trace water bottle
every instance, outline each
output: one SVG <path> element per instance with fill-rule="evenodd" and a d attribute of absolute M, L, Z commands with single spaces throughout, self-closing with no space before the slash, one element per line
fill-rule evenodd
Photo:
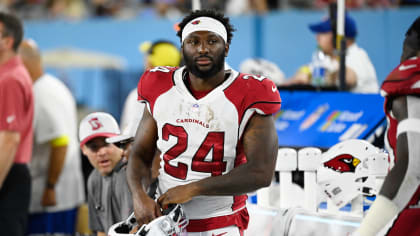
<path fill-rule="evenodd" d="M 326 69 L 324 65 L 325 57 L 326 57 L 324 53 L 320 50 L 317 50 L 313 53 L 312 58 L 312 85 L 317 86 L 325 85 L 325 79 Z"/>

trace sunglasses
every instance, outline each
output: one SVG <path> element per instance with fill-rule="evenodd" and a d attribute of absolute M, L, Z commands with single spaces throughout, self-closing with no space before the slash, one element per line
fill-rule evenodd
<path fill-rule="evenodd" d="M 96 152 L 99 151 L 100 148 L 110 145 L 110 144 L 104 141 L 102 142 L 88 142 L 86 143 L 86 147 L 92 151 L 92 152 Z"/>

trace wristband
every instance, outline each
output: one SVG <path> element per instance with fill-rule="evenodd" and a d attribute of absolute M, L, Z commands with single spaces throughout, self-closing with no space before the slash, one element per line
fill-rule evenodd
<path fill-rule="evenodd" d="M 67 146 L 69 143 L 69 136 L 65 135 L 63 135 L 59 137 L 52 140 L 51 143 L 52 146 L 55 147 Z"/>

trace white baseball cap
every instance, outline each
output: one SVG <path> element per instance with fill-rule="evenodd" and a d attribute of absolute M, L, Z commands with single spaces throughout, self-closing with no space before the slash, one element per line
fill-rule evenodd
<path fill-rule="evenodd" d="M 107 137 L 107 138 L 116 136 L 120 134 L 120 130 L 118 125 L 115 119 L 110 114 L 102 112 L 96 112 L 88 115 L 80 122 L 79 133 L 80 146 L 83 146 L 87 142 L 94 138 L 99 137 Z"/>

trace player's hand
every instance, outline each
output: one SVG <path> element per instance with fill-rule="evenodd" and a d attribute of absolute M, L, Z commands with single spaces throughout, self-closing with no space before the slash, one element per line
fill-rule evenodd
<path fill-rule="evenodd" d="M 171 204 L 184 203 L 190 201 L 194 195 L 192 185 L 188 184 L 187 185 L 183 185 L 177 186 L 168 190 L 168 191 L 163 194 L 158 198 L 158 202 L 162 208 L 162 209 L 166 209 L 170 203 Z"/>
<path fill-rule="evenodd" d="M 140 199 L 136 200 L 133 201 L 134 212 L 136 217 L 137 222 L 140 226 L 144 224 L 148 224 L 150 222 L 154 219 L 162 215 L 160 208 L 156 202 L 151 198 L 149 197 L 145 197 L 144 199 Z"/>
<path fill-rule="evenodd" d="M 42 206 L 55 206 L 56 204 L 56 198 L 55 189 L 53 188 L 45 188 L 42 198 L 41 202 Z"/>

